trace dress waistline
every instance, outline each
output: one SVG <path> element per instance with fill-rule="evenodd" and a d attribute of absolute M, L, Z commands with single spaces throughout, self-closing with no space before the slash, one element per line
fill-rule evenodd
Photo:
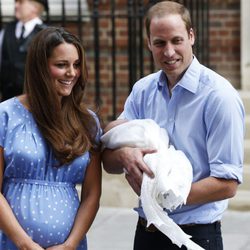
<path fill-rule="evenodd" d="M 33 184 L 38 185 L 51 186 L 68 187 L 75 187 L 75 184 L 68 182 L 58 182 L 42 180 L 31 179 L 19 178 L 7 178 L 3 180 L 5 181 L 3 182 L 10 183 Z"/>

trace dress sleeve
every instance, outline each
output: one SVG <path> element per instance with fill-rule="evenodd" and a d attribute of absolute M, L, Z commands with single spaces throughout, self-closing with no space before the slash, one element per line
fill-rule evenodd
<path fill-rule="evenodd" d="M 5 141 L 7 128 L 7 124 L 8 116 L 6 112 L 2 111 L 1 107 L 0 110 L 0 146 L 3 147 L 5 146 Z"/>
<path fill-rule="evenodd" d="M 103 131 L 101 127 L 100 121 L 97 115 L 97 114 L 90 110 L 88 110 L 95 120 L 97 125 L 97 129 L 95 137 L 95 144 L 96 144 L 95 148 L 97 148 L 101 145 L 101 141 L 100 139 L 103 134 Z"/>

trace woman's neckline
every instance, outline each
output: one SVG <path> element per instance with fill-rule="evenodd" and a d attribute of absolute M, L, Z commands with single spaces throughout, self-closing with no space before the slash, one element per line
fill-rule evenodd
<path fill-rule="evenodd" d="M 28 112 L 31 113 L 31 112 L 28 105 L 27 104 L 26 98 L 28 98 L 24 95 L 20 95 L 22 96 L 16 96 L 15 98 L 17 101 L 23 108 L 24 109 Z"/>

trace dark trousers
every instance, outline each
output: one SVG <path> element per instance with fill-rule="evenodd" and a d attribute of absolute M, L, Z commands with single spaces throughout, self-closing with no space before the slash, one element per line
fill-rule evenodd
<path fill-rule="evenodd" d="M 176 245 L 172 243 L 170 239 L 158 230 L 152 231 L 147 231 L 145 226 L 139 219 L 138 221 L 135 235 L 134 244 L 134 250 L 188 250 L 184 245 L 180 248 Z M 207 250 L 223 250 L 223 245 L 221 233 L 221 226 L 220 222 L 216 222 L 212 224 L 207 224 L 184 226 L 182 229 L 185 233 L 192 236 L 191 240 L 193 241 L 202 247 Z"/>

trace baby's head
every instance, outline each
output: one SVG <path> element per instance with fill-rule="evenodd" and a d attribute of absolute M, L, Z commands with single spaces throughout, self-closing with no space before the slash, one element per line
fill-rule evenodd
<path fill-rule="evenodd" d="M 128 120 L 124 119 L 116 119 L 118 120 L 111 121 L 104 129 L 104 133 L 108 132 L 108 131 L 117 126 L 126 122 L 128 122 Z"/>

